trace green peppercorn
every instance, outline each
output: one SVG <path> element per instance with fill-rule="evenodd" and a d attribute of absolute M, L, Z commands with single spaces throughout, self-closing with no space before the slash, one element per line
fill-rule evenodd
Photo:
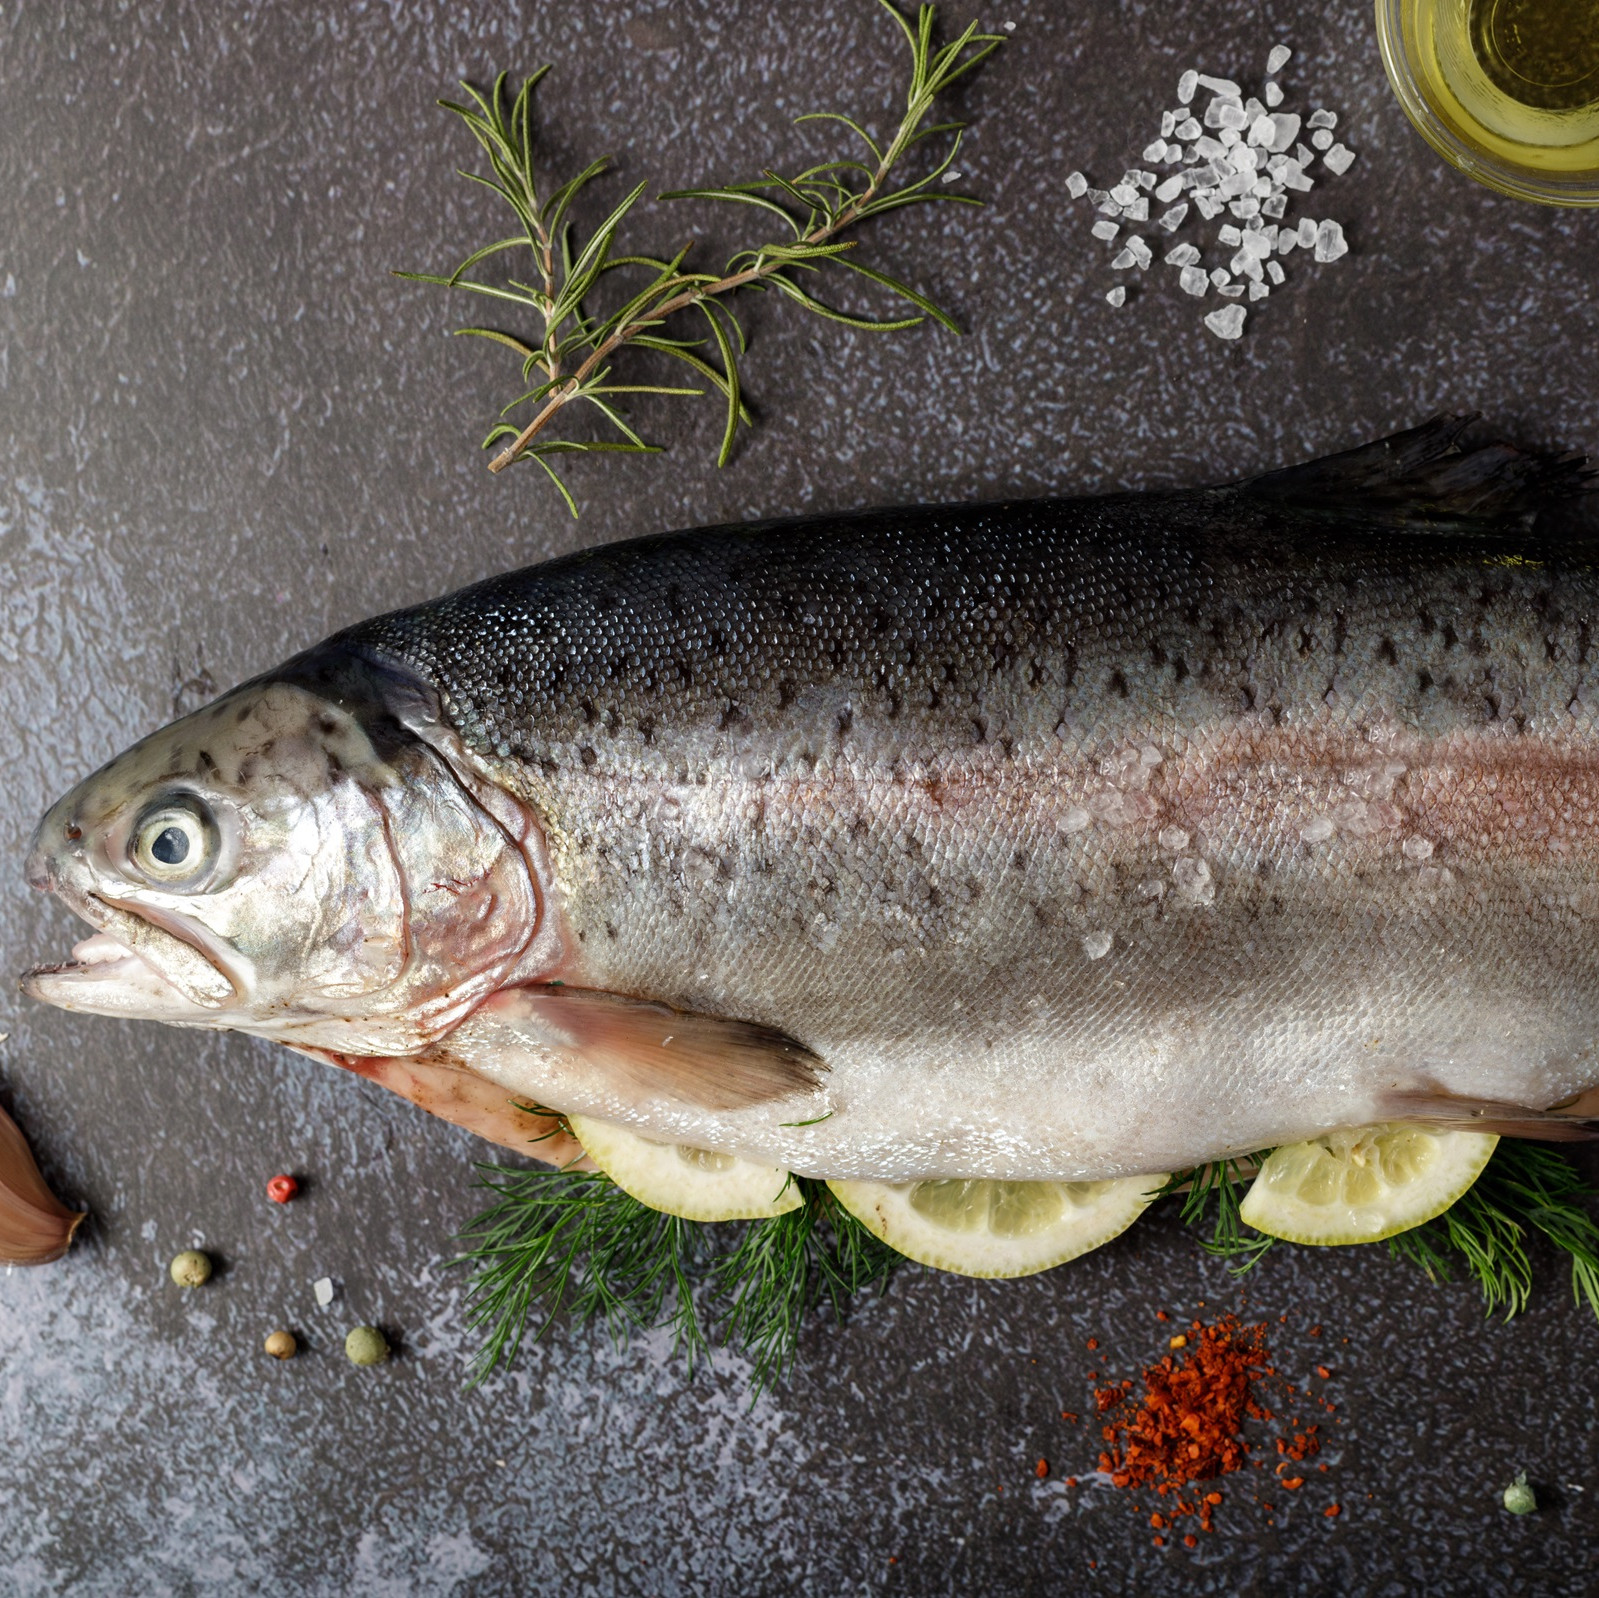
<path fill-rule="evenodd" d="M 390 1350 L 387 1340 L 381 1330 L 372 1326 L 357 1326 L 348 1333 L 345 1340 L 345 1351 L 349 1361 L 358 1366 L 372 1366 L 382 1362 L 388 1358 Z"/>
<path fill-rule="evenodd" d="M 1513 1482 L 1504 1489 L 1503 1496 L 1504 1508 L 1513 1515 L 1524 1515 L 1532 1513 L 1537 1509 L 1537 1501 L 1535 1492 L 1532 1486 L 1528 1484 L 1525 1471 L 1520 1471 Z"/>
<path fill-rule="evenodd" d="M 191 1249 L 180 1252 L 172 1259 L 169 1270 L 172 1281 L 184 1288 L 198 1287 L 208 1281 L 212 1274 L 212 1265 L 207 1255 L 200 1251 Z"/>

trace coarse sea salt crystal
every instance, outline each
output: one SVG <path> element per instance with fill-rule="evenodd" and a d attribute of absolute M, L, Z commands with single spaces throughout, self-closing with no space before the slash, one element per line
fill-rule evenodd
<path fill-rule="evenodd" d="M 1182 268 L 1179 278 L 1179 284 L 1183 291 L 1197 297 L 1203 297 L 1209 286 L 1209 279 L 1201 268 L 1196 265 L 1189 265 Z"/>
<path fill-rule="evenodd" d="M 1266 273 L 1273 285 L 1280 286 L 1284 283 L 1286 275 L 1284 269 L 1275 259 L 1266 261 L 1265 266 Z"/>
<path fill-rule="evenodd" d="M 1317 225 L 1315 221 L 1309 218 L 1301 218 L 1298 225 L 1297 235 L 1299 247 L 1308 248 L 1313 248 L 1317 241 Z"/>
<path fill-rule="evenodd" d="M 1234 299 L 1244 296 L 1246 285 L 1242 283 L 1230 283 L 1220 287 L 1217 291 L 1219 295 L 1226 298 Z"/>
<path fill-rule="evenodd" d="M 1276 75 L 1292 58 L 1293 53 L 1290 47 L 1282 44 L 1278 44 L 1272 48 L 1267 57 L 1266 66 L 1267 75 Z"/>
<path fill-rule="evenodd" d="M 1160 136 L 1163 140 L 1171 137 L 1176 125 L 1181 118 L 1179 114 L 1171 110 L 1164 110 L 1162 114 Z"/>
<path fill-rule="evenodd" d="M 1325 109 L 1318 109 L 1309 116 L 1308 126 L 1313 129 L 1331 129 L 1336 127 L 1338 119 L 1337 114 Z"/>
<path fill-rule="evenodd" d="M 1225 224 L 1217 232 L 1217 241 L 1226 246 L 1237 247 L 1241 242 L 1242 236 L 1240 230 L 1230 224 Z"/>
<path fill-rule="evenodd" d="M 1277 254 L 1285 255 L 1297 248 L 1297 231 L 1285 228 L 1279 234 L 1277 241 Z"/>
<path fill-rule="evenodd" d="M 313 1284 L 313 1293 L 315 1301 L 320 1307 L 328 1307 L 333 1301 L 335 1294 L 334 1284 L 330 1278 L 324 1277 L 316 1280 Z"/>
<path fill-rule="evenodd" d="M 1251 145 L 1269 147 L 1273 145 L 1276 138 L 1277 129 L 1271 117 L 1263 114 L 1250 125 L 1248 132 L 1248 138 Z"/>
<path fill-rule="evenodd" d="M 1179 140 L 1190 141 L 1199 139 L 1202 135 L 1202 127 L 1198 120 L 1189 115 L 1174 128 L 1175 135 Z"/>
<path fill-rule="evenodd" d="M 1319 262 L 1332 262 L 1347 254 L 1349 247 L 1345 239 L 1341 225 L 1334 220 L 1323 220 L 1317 230 L 1314 257 Z"/>
<path fill-rule="evenodd" d="M 1200 252 L 1197 247 L 1190 243 L 1184 242 L 1173 247 L 1164 258 L 1165 262 L 1180 267 L 1191 266 L 1200 260 Z"/>
<path fill-rule="evenodd" d="M 1197 90 L 1199 80 L 1197 72 L 1190 70 L 1184 72 L 1179 79 L 1177 89 L 1177 97 L 1180 103 L 1187 105 L 1191 103 Z"/>
<path fill-rule="evenodd" d="M 1165 203 L 1174 199 L 1183 189 L 1185 182 L 1185 174 L 1177 173 L 1168 178 L 1159 185 L 1154 192 L 1156 200 Z"/>
<path fill-rule="evenodd" d="M 1119 225 L 1107 219 L 1094 223 L 1090 231 L 1094 237 L 1107 241 L 1115 239 L 1120 230 Z"/>
<path fill-rule="evenodd" d="M 1255 279 L 1250 282 L 1248 290 L 1248 298 L 1252 302 L 1268 297 L 1270 293 L 1269 287 L 1262 281 Z"/>
<path fill-rule="evenodd" d="M 1082 197 L 1088 190 L 1087 180 L 1080 171 L 1074 171 L 1068 175 L 1065 181 L 1068 194 L 1074 199 Z"/>
<path fill-rule="evenodd" d="M 1298 137 L 1301 125 L 1301 118 L 1295 113 L 1273 112 L 1270 117 L 1276 129 L 1276 137 L 1269 147 L 1275 152 L 1280 153 L 1286 151 Z"/>
<path fill-rule="evenodd" d="M 1164 140 L 1157 140 L 1146 146 L 1142 153 L 1142 159 L 1151 162 L 1162 162 L 1166 159 L 1167 147 Z"/>
<path fill-rule="evenodd" d="M 1274 108 L 1282 103 L 1284 97 L 1283 90 L 1276 82 L 1268 82 L 1265 87 L 1264 94 L 1264 100 L 1267 108 Z"/>
<path fill-rule="evenodd" d="M 1147 270 L 1153 259 L 1152 252 L 1144 239 L 1135 236 L 1128 239 L 1127 248 L 1134 258 L 1140 270 Z"/>
<path fill-rule="evenodd" d="M 1149 218 L 1149 203 L 1147 198 L 1141 195 L 1136 200 L 1123 208 L 1124 214 L 1129 220 L 1144 221 Z"/>
<path fill-rule="evenodd" d="M 1263 214 L 1274 219 L 1281 219 L 1285 214 L 1287 201 L 1285 196 L 1280 193 L 1274 193 L 1263 200 L 1261 209 Z"/>
<path fill-rule="evenodd" d="M 1172 207 L 1160 217 L 1159 224 L 1165 231 L 1175 231 L 1181 224 L 1188 212 L 1190 206 L 1185 202 Z"/>
<path fill-rule="evenodd" d="M 1200 73 L 1197 78 L 1198 85 L 1211 90 L 1213 94 L 1237 99 L 1241 97 L 1242 91 L 1239 85 L 1233 81 Z"/>
<path fill-rule="evenodd" d="M 1342 175 L 1355 161 L 1355 154 L 1342 144 L 1338 143 L 1328 150 L 1323 159 L 1325 166 L 1335 174 Z"/>
<path fill-rule="evenodd" d="M 1106 293 L 1105 298 L 1111 306 L 1119 308 L 1126 302 L 1126 290 L 1124 286 L 1119 285 Z"/>
<path fill-rule="evenodd" d="M 1247 220 L 1258 217 L 1260 208 L 1260 199 L 1250 196 L 1232 202 L 1228 208 L 1231 213 L 1240 219 Z"/>
<path fill-rule="evenodd" d="M 1271 253 L 1272 241 L 1264 232 L 1249 232 L 1242 237 L 1242 250 L 1258 260 L 1263 260 Z"/>
<path fill-rule="evenodd" d="M 1318 129 L 1310 135 L 1311 144 L 1318 150 L 1325 151 L 1332 145 L 1334 136 L 1328 129 Z"/>
<path fill-rule="evenodd" d="M 1082 948 L 1088 959 L 1096 961 L 1105 957 L 1111 950 L 1114 940 L 1113 933 L 1101 930 L 1088 933 L 1082 940 Z"/>
<path fill-rule="evenodd" d="M 1137 188 L 1129 183 L 1124 182 L 1112 188 L 1109 197 L 1119 205 L 1127 206 L 1139 197 Z"/>
<path fill-rule="evenodd" d="M 1222 288 L 1228 285 L 1231 281 L 1229 273 L 1225 269 L 1218 267 L 1210 272 L 1210 281 L 1218 288 Z"/>
<path fill-rule="evenodd" d="M 1123 248 L 1110 263 L 1113 270 L 1124 270 L 1129 269 L 1135 264 L 1135 257 L 1130 248 Z"/>
<path fill-rule="evenodd" d="M 1233 340 L 1241 337 L 1247 314 L 1246 309 L 1241 305 L 1234 304 L 1223 307 L 1206 315 L 1204 319 L 1205 325 L 1218 337 L 1225 340 Z"/>

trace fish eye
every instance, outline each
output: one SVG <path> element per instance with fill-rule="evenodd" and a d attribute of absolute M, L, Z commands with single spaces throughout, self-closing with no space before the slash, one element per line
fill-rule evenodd
<path fill-rule="evenodd" d="M 192 796 L 165 800 L 146 812 L 132 831 L 129 849 L 130 863 L 138 873 L 158 885 L 173 886 L 193 882 L 214 862 L 217 853 L 218 829 L 209 808 Z"/>

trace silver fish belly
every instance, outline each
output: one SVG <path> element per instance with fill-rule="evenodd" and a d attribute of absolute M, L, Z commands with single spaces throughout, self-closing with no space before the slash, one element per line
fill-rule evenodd
<path fill-rule="evenodd" d="M 491 999 L 415 1052 L 422 1067 L 470 1072 L 518 1099 L 826 1177 L 1084 1179 L 1173 1169 L 1380 1118 L 1462 1118 L 1488 1104 L 1531 1119 L 1599 1084 L 1599 680 L 1588 642 L 1599 582 L 1587 545 L 1528 534 L 1514 517 L 1540 469 L 1509 451 L 1456 452 L 1454 428 L 1437 427 L 1243 487 L 1184 494 L 897 512 L 683 534 L 588 552 L 353 628 L 276 675 L 334 700 L 360 672 L 406 684 L 422 710 L 400 720 L 443 750 L 472 791 L 505 795 L 537 837 L 540 938 Z M 731 1102 L 672 1080 L 673 1016 L 745 1026 L 745 1053 L 791 1045 L 781 1086 Z"/>

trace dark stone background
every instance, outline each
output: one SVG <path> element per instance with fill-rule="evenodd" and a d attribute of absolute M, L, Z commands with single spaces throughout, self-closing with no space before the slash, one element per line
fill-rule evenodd
<path fill-rule="evenodd" d="M 1482 408 L 1516 440 L 1594 450 L 1599 217 L 1505 202 L 1443 168 L 1408 128 L 1384 83 L 1367 5 L 1005 1 L 1015 41 L 959 102 L 977 124 L 959 166 L 990 209 L 906 213 L 873 229 L 868 257 L 931 288 L 973 334 L 860 335 L 757 299 L 748 374 L 763 424 L 717 472 L 715 408 L 637 410 L 670 455 L 575 465 L 581 523 L 529 472 L 491 480 L 475 447 L 516 374 L 492 347 L 444 335 L 476 306 L 389 277 L 389 268 L 443 269 L 502 229 L 487 197 L 451 174 L 469 148 L 433 100 L 457 79 L 554 61 L 542 122 L 556 168 L 614 151 L 612 193 L 742 177 L 828 145 L 788 121 L 803 109 L 846 108 L 880 124 L 900 93 L 897 39 L 867 0 L 792 6 L 580 0 L 557 5 L 9 3 L 0 8 L 0 860 L 0 965 L 14 972 L 73 939 L 67 916 L 21 886 L 23 843 L 47 800 L 138 734 L 347 621 L 578 545 L 686 524 L 833 507 L 1205 482 L 1347 446 L 1446 408 Z M 1549 1260 L 1534 1310 L 1510 1326 L 1486 1322 L 1471 1288 L 1436 1288 L 1378 1251 L 1277 1250 L 1246 1285 L 1292 1380 L 1329 1360 L 1336 1440 L 1272 1524 L 1234 1477 L 1215 1535 L 1160 1551 L 1126 1495 L 1061 1481 L 1094 1461 L 1092 1432 L 1057 1418 L 1086 1405 L 1088 1370 L 1130 1375 L 1165 1342 L 1153 1311 L 1242 1306 L 1240 1288 L 1164 1215 L 1069 1269 L 1009 1286 L 908 1273 L 842 1328 L 811 1327 L 794 1380 L 748 1409 L 738 1360 L 690 1381 L 657 1337 L 616 1353 L 598 1331 L 561 1326 L 509 1376 L 471 1393 L 450 1234 L 474 1212 L 472 1139 L 376 1089 L 255 1042 L 52 1013 L 0 993 L 0 1094 L 35 1141 L 48 1174 L 95 1217 L 66 1262 L 0 1281 L 0 1593 L 507 1594 L 556 1585 L 587 1593 L 1571 1593 L 1596 1590 L 1595 1329 Z M 1059 182 L 1076 165 L 1103 183 L 1134 162 L 1186 65 L 1254 82 L 1279 37 L 1296 46 L 1289 97 L 1333 106 L 1359 162 L 1300 208 L 1344 220 L 1354 253 L 1331 268 L 1290 257 L 1290 281 L 1224 346 L 1161 267 L 1121 313 L 1105 306 L 1106 254 Z M 651 203 L 631 236 L 657 250 L 728 219 Z M 401 1355 L 375 1373 L 345 1364 L 342 1331 L 369 1318 L 393 1330 Z M 164 1263 L 199 1242 L 225 1267 L 205 1290 L 180 1296 Z M 1512 1521 L 1497 1494 L 1524 1467 L 1549 1507 Z M 263 1334 L 283 1323 L 308 1346 L 287 1366 L 260 1355 Z M 305 1176 L 306 1196 L 280 1210 L 261 1191 L 279 1168 Z M 309 1289 L 326 1272 L 343 1290 L 323 1312 Z"/>

